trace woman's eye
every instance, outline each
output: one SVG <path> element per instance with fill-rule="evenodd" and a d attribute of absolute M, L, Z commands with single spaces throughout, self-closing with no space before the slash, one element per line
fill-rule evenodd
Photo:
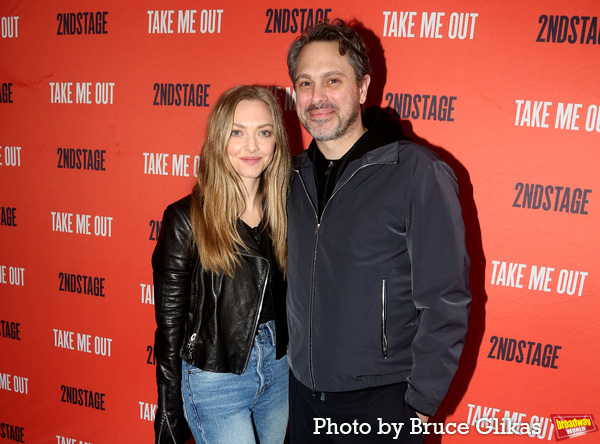
<path fill-rule="evenodd" d="M 261 133 L 262 136 L 269 137 L 272 135 L 272 132 L 268 130 L 263 130 Z"/>
<path fill-rule="evenodd" d="M 232 130 L 231 132 L 231 136 L 237 136 L 241 135 L 241 131 L 237 130 Z"/>

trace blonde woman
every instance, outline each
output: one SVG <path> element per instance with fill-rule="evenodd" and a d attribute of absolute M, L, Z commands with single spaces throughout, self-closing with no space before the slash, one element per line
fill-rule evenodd
<path fill-rule="evenodd" d="M 286 227 L 286 198 L 290 173 L 290 158 L 280 107 L 273 95 L 263 87 L 241 85 L 226 91 L 218 100 L 210 114 L 195 187 L 190 195 L 168 206 L 164 213 L 161 231 L 152 259 L 154 274 L 156 322 L 155 351 L 157 363 L 158 409 L 155 422 L 156 443 L 185 443 L 189 436 L 188 424 L 197 443 L 251 443 L 272 444 L 284 442 L 288 418 L 288 367 L 286 358 L 287 330 L 285 311 Z"/>

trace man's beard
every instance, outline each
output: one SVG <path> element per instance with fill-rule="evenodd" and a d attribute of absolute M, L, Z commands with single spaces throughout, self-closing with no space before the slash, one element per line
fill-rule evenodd
<path fill-rule="evenodd" d="M 300 119 L 302 124 L 315 140 L 320 141 L 328 141 L 335 140 L 342 137 L 347 134 L 350 129 L 355 125 L 359 117 L 359 111 L 357 108 L 353 109 L 352 113 L 344 119 L 340 114 L 338 108 L 331 104 L 319 105 L 321 106 L 310 105 L 304 112 Z M 328 132 L 321 128 L 321 123 L 326 121 L 311 121 L 308 116 L 309 112 L 320 109 L 332 109 L 337 112 L 333 118 L 338 121 L 334 128 Z"/>

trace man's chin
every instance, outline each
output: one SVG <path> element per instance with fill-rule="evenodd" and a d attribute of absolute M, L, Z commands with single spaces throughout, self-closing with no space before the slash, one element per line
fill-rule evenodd
<path fill-rule="evenodd" d="M 309 132 L 313 138 L 317 141 L 323 142 L 328 141 L 334 140 L 337 138 L 337 134 L 333 133 L 311 133 Z"/>
<path fill-rule="evenodd" d="M 315 125 L 311 125 L 307 130 L 314 139 L 318 141 L 328 141 L 337 138 L 337 129 L 328 129 L 323 127 L 324 125 L 319 126 Z"/>

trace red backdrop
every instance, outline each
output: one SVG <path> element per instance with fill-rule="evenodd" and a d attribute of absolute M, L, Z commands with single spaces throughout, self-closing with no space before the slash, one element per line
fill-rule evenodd
<path fill-rule="evenodd" d="M 295 153 L 310 142 L 295 117 L 292 91 L 285 64 L 286 49 L 302 28 L 324 18 L 358 19 L 370 48 L 374 71 L 368 104 L 389 107 L 401 118 L 407 134 L 438 152 L 457 172 L 472 264 L 473 303 L 469 337 L 456 379 L 434 422 L 467 423 L 468 434 L 431 434 L 426 442 L 522 442 L 557 439 L 551 415 L 600 415 L 597 347 L 600 329 L 598 269 L 599 227 L 597 206 L 600 127 L 599 56 L 600 46 L 598 1 L 404 1 L 377 0 L 336 2 L 304 1 L 283 8 L 276 2 L 168 1 L 124 2 L 114 0 L 37 2 L 3 1 L 0 5 L 1 28 L 0 51 L 0 324 L 0 442 L 55 443 L 151 442 L 156 399 L 153 350 L 154 310 L 150 260 L 164 206 L 190 192 L 207 115 L 221 92 L 240 82 L 270 85 L 281 100 Z M 506 418 L 540 428 L 530 434 L 488 434 L 476 427 L 480 418 Z M 597 442 L 600 432 L 577 438 L 579 443 Z"/>

